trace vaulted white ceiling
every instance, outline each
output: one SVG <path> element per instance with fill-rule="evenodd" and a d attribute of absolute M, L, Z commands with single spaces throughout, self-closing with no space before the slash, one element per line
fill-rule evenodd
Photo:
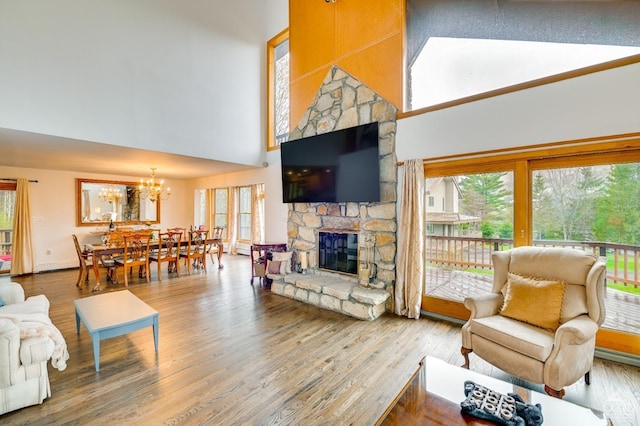
<path fill-rule="evenodd" d="M 168 0 L 139 0 L 100 2 L 69 0 L 58 2 L 20 2 L 0 0 L 0 165 L 147 176 L 151 167 L 157 167 L 165 177 L 186 178 L 213 175 L 262 165 L 265 160 L 265 91 L 266 41 L 288 25 L 288 1 L 238 0 L 232 2 L 188 0 L 179 2 Z"/>

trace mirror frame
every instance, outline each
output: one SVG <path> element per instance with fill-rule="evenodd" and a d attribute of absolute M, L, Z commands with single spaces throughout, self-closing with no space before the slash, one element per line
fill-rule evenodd
<path fill-rule="evenodd" d="M 82 219 L 82 194 L 83 184 L 88 183 L 95 184 L 128 186 L 135 187 L 139 197 L 139 190 L 138 192 L 139 182 L 107 180 L 76 178 L 76 222 L 77 226 L 100 226 L 109 225 L 110 221 L 100 221 L 84 222 Z M 119 221 L 114 221 L 114 225 L 131 225 L 154 224 L 160 223 L 160 201 L 159 199 L 155 201 L 156 209 L 156 220 L 141 220 Z"/>

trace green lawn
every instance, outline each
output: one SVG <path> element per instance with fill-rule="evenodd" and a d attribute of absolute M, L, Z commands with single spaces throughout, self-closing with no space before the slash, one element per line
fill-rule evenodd
<path fill-rule="evenodd" d="M 619 283 L 615 283 L 607 282 L 607 287 L 610 288 L 623 292 L 626 292 L 632 294 L 640 295 L 640 288 L 637 288 L 632 285 L 626 285 Z"/>

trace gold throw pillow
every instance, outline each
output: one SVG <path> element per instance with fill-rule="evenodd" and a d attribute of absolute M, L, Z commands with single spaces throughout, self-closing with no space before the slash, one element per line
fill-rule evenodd
<path fill-rule="evenodd" d="M 500 314 L 507 317 L 528 323 L 535 326 L 554 331 L 558 328 L 562 307 L 566 284 L 562 281 L 545 280 L 521 276 L 510 272 L 504 294 L 504 302 Z"/>

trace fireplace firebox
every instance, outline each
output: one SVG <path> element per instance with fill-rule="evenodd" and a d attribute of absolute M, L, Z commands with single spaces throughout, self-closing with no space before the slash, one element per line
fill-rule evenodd
<path fill-rule="evenodd" d="M 351 231 L 318 231 L 319 241 L 318 249 L 319 269 L 353 275 L 358 275 L 358 233 Z"/>

